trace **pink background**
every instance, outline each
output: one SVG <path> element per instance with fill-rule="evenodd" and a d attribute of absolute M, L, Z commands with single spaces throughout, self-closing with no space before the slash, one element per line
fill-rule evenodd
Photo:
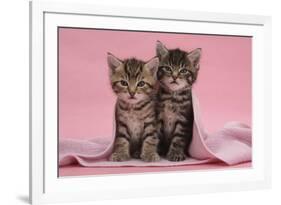
<path fill-rule="evenodd" d="M 134 56 L 147 61 L 155 55 L 155 44 L 158 39 L 169 48 L 174 48 L 178 47 L 189 51 L 195 48 L 202 48 L 202 55 L 201 66 L 198 80 L 194 88 L 199 99 L 203 122 L 207 130 L 212 132 L 222 127 L 225 122 L 236 120 L 251 124 L 251 38 L 247 37 L 239 37 L 204 35 L 179 34 L 140 32 L 114 31 L 101 30 L 60 28 L 59 35 L 59 137 L 86 139 L 97 137 L 108 137 L 112 135 L 113 125 L 112 117 L 114 112 L 114 107 L 115 97 L 111 90 L 108 74 L 108 69 L 106 59 L 107 52 L 110 52 L 122 59 Z"/>

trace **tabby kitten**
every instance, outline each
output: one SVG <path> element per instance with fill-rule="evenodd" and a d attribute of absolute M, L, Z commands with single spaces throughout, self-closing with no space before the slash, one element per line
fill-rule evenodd
<path fill-rule="evenodd" d="M 131 157 L 136 158 L 140 158 L 144 161 L 149 162 L 160 160 L 157 150 L 159 141 L 156 128 L 157 120 L 156 122 L 155 101 L 155 86 L 157 82 L 157 78 L 156 75 L 159 63 L 159 59 L 156 57 L 146 62 L 133 58 L 121 60 L 109 53 L 108 54 L 107 59 L 110 70 L 110 78 L 113 91 L 117 94 L 117 102 L 115 110 L 116 118 L 116 138 L 114 144 L 114 150 L 110 157 L 110 161 L 125 161 L 130 159 Z"/>
<path fill-rule="evenodd" d="M 178 49 L 168 49 L 159 41 L 157 41 L 156 51 L 160 61 L 157 77 L 159 81 L 160 86 L 157 98 L 158 98 L 157 114 L 158 122 L 158 129 L 160 141 L 160 154 L 166 156 L 167 159 L 171 161 L 181 161 L 185 159 L 188 154 L 188 148 L 192 138 L 193 122 L 193 113 L 191 89 L 193 84 L 196 80 L 199 69 L 199 62 L 201 53 L 201 49 L 196 49 L 190 52 L 188 52 Z"/>

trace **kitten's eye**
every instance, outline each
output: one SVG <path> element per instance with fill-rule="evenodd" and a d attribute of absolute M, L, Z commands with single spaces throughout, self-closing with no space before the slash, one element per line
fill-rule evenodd
<path fill-rule="evenodd" d="M 122 80 L 120 82 L 122 86 L 126 87 L 127 85 L 128 87 L 128 83 L 126 81 Z"/>
<path fill-rule="evenodd" d="M 181 74 L 186 74 L 188 70 L 187 69 L 183 69 L 181 70 L 180 71 Z"/>
<path fill-rule="evenodd" d="M 144 81 L 139 81 L 141 82 L 138 82 L 137 86 L 140 87 L 144 87 L 145 83 Z"/>
<path fill-rule="evenodd" d="M 164 71 L 168 72 L 172 72 L 172 69 L 170 67 L 166 66 L 163 67 Z"/>

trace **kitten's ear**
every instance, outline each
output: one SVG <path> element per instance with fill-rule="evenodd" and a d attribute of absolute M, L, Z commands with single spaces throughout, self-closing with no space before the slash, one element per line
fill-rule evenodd
<path fill-rule="evenodd" d="M 153 76 L 157 76 L 156 75 L 158 69 L 159 63 L 159 58 L 157 57 L 155 57 L 149 60 L 149 61 L 145 63 L 144 68 L 150 72 Z"/>
<path fill-rule="evenodd" d="M 165 57 L 168 53 L 169 52 L 167 48 L 166 48 L 162 42 L 158 41 L 157 40 L 156 47 L 156 52 L 157 56 L 161 58 Z"/>
<path fill-rule="evenodd" d="M 201 55 L 201 51 L 202 49 L 200 48 L 198 48 L 188 53 L 187 56 L 190 61 L 196 69 L 199 69 L 199 63 Z"/>
<path fill-rule="evenodd" d="M 107 58 L 108 66 L 110 67 L 111 71 L 115 71 L 123 62 L 112 54 L 111 53 L 107 53 Z"/>

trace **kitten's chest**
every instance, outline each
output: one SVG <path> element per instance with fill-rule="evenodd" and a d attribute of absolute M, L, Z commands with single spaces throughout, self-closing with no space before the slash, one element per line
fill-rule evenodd
<path fill-rule="evenodd" d="M 129 111 L 125 113 L 124 113 L 123 117 L 126 122 L 127 125 L 129 129 L 132 136 L 130 137 L 136 138 L 140 137 L 141 134 L 143 129 L 144 124 L 143 120 L 140 119 L 140 114 L 138 112 L 134 111 Z"/>
<path fill-rule="evenodd" d="M 182 96 L 175 96 L 171 95 L 168 99 L 161 102 L 162 112 L 161 112 L 164 124 L 164 131 L 168 137 L 169 136 L 173 133 L 177 120 L 178 121 L 184 123 L 185 123 L 187 119 L 189 114 L 191 113 L 190 111 L 192 108 L 191 104 L 191 100 L 187 98 L 183 98 Z"/>
<path fill-rule="evenodd" d="M 164 130 L 166 134 L 170 134 L 172 131 L 174 127 L 175 122 L 176 122 L 179 116 L 179 107 L 177 106 L 169 100 L 163 102 L 163 109 L 162 113 L 164 121 Z"/>

